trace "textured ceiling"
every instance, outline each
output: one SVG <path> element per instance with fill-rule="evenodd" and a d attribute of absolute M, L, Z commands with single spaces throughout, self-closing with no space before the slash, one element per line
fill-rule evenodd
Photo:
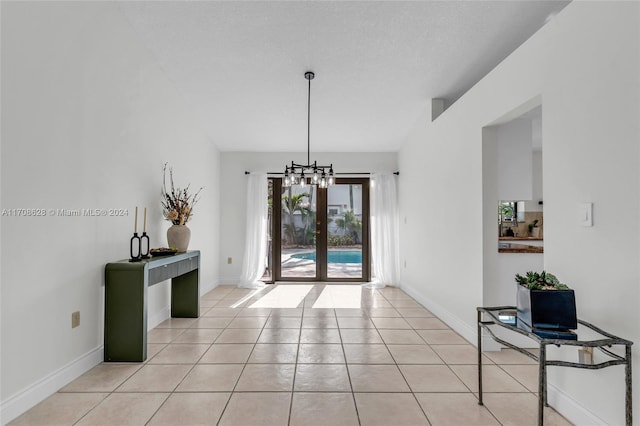
<path fill-rule="evenodd" d="M 211 140 L 223 151 L 306 151 L 306 125 L 307 83 L 303 75 L 308 69 L 317 73 L 311 88 L 311 151 L 394 151 L 399 148 L 431 98 L 444 98 L 451 104 L 535 32 L 568 3 L 563 1 L 429 1 L 333 2 L 329 1 L 251 2 L 176 1 L 158 2 L 131 1 L 119 3 L 120 8 L 181 93 Z"/>

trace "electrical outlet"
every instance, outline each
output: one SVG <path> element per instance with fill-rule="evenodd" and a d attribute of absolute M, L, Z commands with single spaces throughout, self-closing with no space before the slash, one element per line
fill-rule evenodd
<path fill-rule="evenodd" d="M 232 264 L 232 257 L 228 257 L 227 260 L 227 264 Z"/>
<path fill-rule="evenodd" d="M 78 327 L 80 324 L 80 311 L 76 311 L 71 314 L 71 327 L 74 328 Z"/>

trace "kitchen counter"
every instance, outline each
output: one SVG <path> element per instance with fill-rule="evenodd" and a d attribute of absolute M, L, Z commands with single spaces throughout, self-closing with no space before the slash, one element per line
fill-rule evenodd
<path fill-rule="evenodd" d="M 498 242 L 498 252 L 501 253 L 544 253 L 544 248 L 540 246 L 537 246 L 521 244 L 502 242 Z"/>

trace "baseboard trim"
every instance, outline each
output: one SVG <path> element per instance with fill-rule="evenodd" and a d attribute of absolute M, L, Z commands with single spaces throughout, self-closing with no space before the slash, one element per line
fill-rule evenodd
<path fill-rule="evenodd" d="M 412 297 L 444 322 L 450 327 L 473 345 L 477 345 L 476 338 L 477 340 L 476 328 L 470 326 L 458 317 L 437 303 L 420 294 L 412 288 L 406 284 L 401 286 L 401 289 Z"/>
<path fill-rule="evenodd" d="M 100 345 L 55 371 L 49 374 L 1 402 L 0 407 L 0 423 L 4 425 L 14 419 L 53 394 L 63 387 L 103 361 L 103 346 Z"/>
<path fill-rule="evenodd" d="M 237 277 L 221 277 L 219 280 L 217 285 L 236 285 L 240 282 L 240 278 L 239 276 Z"/>
<path fill-rule="evenodd" d="M 551 406 L 559 413 L 575 425 L 607 425 L 608 423 L 579 403 L 556 386 L 548 383 L 547 386 L 547 396 L 550 407 Z"/>
<path fill-rule="evenodd" d="M 208 285 L 202 285 L 200 289 L 200 296 L 202 296 L 210 291 L 214 289 L 220 285 L 220 284 L 219 280 Z"/>
<path fill-rule="evenodd" d="M 171 310 L 170 306 L 166 306 L 161 309 L 152 315 L 148 316 L 147 321 L 147 331 L 154 329 L 158 325 L 164 321 L 171 317 Z"/>

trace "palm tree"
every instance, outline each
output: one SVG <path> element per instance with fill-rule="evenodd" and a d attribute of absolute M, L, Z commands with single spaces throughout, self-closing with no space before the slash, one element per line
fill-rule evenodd
<path fill-rule="evenodd" d="M 308 206 L 306 203 L 302 207 L 301 211 L 303 227 L 302 230 L 302 239 L 301 243 L 304 245 L 311 245 L 315 244 L 315 232 L 316 212 L 312 208 L 310 204 Z"/>
<path fill-rule="evenodd" d="M 352 210 L 348 210 L 342 213 L 342 217 L 335 220 L 337 226 L 346 233 L 350 234 L 353 238 L 355 243 L 358 244 L 360 243 L 360 235 L 362 231 L 362 222 L 356 216 Z"/>
<path fill-rule="evenodd" d="M 287 216 L 287 223 L 283 225 L 285 234 L 289 243 L 294 244 L 298 243 L 297 232 L 294 220 L 294 216 L 295 212 L 299 212 L 304 215 L 303 209 L 305 198 L 309 198 L 309 193 L 293 194 L 290 187 L 289 190 L 289 194 L 282 196 L 282 210 Z"/>

